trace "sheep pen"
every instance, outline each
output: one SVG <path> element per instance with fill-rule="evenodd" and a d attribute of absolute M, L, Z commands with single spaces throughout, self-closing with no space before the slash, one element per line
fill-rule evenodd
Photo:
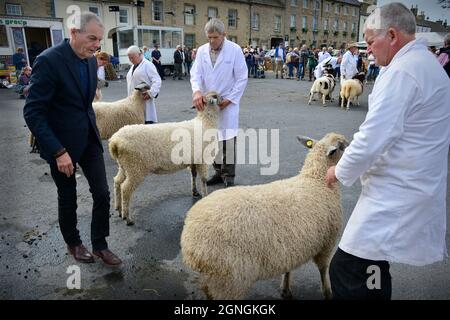
<path fill-rule="evenodd" d="M 331 254 L 337 239 L 342 223 L 342 211 L 340 190 L 338 185 L 328 189 L 324 179 L 328 168 L 337 163 L 348 143 L 344 136 L 331 132 L 319 141 L 304 137 L 298 137 L 299 141 L 311 149 L 299 174 L 291 178 L 254 186 L 239 186 L 216 191 L 196 203 L 188 212 L 181 237 L 181 251 L 184 263 L 192 269 L 200 273 L 200 286 L 209 299 L 243 299 L 256 281 L 283 275 L 281 288 L 283 298 L 291 297 L 290 285 L 290 272 L 312 259 L 319 269 L 322 283 L 322 292 L 328 300 L 331 296 L 331 289 L 327 275 Z"/>

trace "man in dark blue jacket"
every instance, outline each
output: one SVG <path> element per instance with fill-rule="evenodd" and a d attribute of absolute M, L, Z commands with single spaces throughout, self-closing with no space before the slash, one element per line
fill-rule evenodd
<path fill-rule="evenodd" d="M 77 195 L 74 169 L 78 163 L 88 181 L 93 200 L 91 235 L 93 254 L 99 257 L 108 265 L 117 265 L 121 263 L 120 259 L 108 249 L 106 238 L 109 234 L 109 219 L 110 199 L 103 156 L 103 149 L 92 106 L 97 80 L 97 70 L 96 59 L 93 55 L 103 38 L 104 30 L 103 24 L 95 14 L 86 12 L 79 14 L 78 19 L 70 30 L 70 40 L 66 39 L 60 44 L 45 51 L 37 57 L 33 67 L 28 98 L 24 110 L 24 119 L 40 145 L 40 156 L 49 163 L 52 177 L 57 187 L 58 199 L 58 215 L 61 232 L 70 252 L 78 262 L 94 262 L 94 256 L 83 246 L 77 227 Z"/>

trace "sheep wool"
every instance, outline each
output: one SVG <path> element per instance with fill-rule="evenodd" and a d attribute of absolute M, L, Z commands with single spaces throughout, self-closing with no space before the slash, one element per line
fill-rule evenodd
<path fill-rule="evenodd" d="M 203 136 L 199 137 L 202 141 L 196 141 L 195 129 L 200 128 L 204 132 L 211 129 L 217 135 L 218 105 L 221 100 L 217 93 L 213 92 L 206 95 L 207 104 L 204 111 L 198 113 L 194 119 L 173 123 L 161 123 L 149 125 L 129 125 L 122 128 L 112 136 L 109 142 L 109 150 L 112 157 L 117 161 L 119 169 L 114 181 L 115 207 L 121 217 L 127 220 L 128 226 L 134 223 L 129 210 L 130 200 L 134 191 L 150 173 L 159 174 L 166 174 L 189 168 L 191 172 L 191 189 L 194 197 L 200 196 L 196 186 L 196 175 L 200 175 L 202 192 L 205 197 L 207 193 L 206 183 L 209 163 L 205 161 L 197 161 L 202 159 L 195 159 L 194 153 L 200 142 L 201 153 L 206 152 L 211 145 L 217 146 L 217 136 L 212 137 L 210 141 L 203 141 Z M 192 138 L 188 142 L 191 152 L 188 158 L 181 162 L 173 161 L 172 154 L 173 150 L 180 143 L 172 135 L 177 132 L 185 132 Z M 210 158 L 212 163 L 217 147 L 214 147 Z"/>
<path fill-rule="evenodd" d="M 181 250 L 184 263 L 195 271 L 200 273 L 201 286 L 207 297 L 215 299 L 243 299 L 256 281 L 284 274 L 282 282 L 282 297 L 290 297 L 289 280 L 290 272 L 312 259 L 318 267 L 321 275 L 323 295 L 327 298 L 331 298 L 331 290 L 327 276 L 330 257 L 342 224 L 342 212 L 340 191 L 337 185 L 332 188 L 326 186 L 324 178 L 329 167 L 336 164 L 348 143 L 342 135 L 330 133 L 321 140 L 298 138 L 306 146 L 312 145 L 300 174 L 291 178 L 254 186 L 238 186 L 216 191 L 198 202 L 188 211 L 181 237 Z"/>

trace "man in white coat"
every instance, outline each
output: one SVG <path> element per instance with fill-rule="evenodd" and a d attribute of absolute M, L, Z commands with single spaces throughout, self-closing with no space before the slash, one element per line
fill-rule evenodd
<path fill-rule="evenodd" d="M 157 116 L 155 102 L 160 90 L 161 84 L 161 79 L 153 63 L 146 59 L 145 59 L 143 54 L 139 47 L 133 45 L 129 47 L 127 51 L 128 57 L 133 66 L 130 69 L 127 75 L 127 81 L 128 97 L 134 92 L 136 86 L 142 83 L 146 83 L 151 87 L 144 95 L 144 100 L 146 100 L 145 108 L 145 124 L 151 124 L 157 122 Z"/>
<path fill-rule="evenodd" d="M 210 91 L 217 91 L 223 99 L 220 106 L 218 125 L 219 152 L 213 164 L 215 175 L 208 181 L 208 185 L 223 183 L 227 187 L 234 184 L 236 155 L 236 138 L 238 130 L 239 110 L 239 103 L 247 84 L 248 76 L 248 70 L 242 50 L 238 45 L 226 39 L 225 28 L 223 22 L 213 17 L 205 26 L 205 32 L 209 42 L 198 48 L 195 61 L 191 69 L 191 83 L 193 94 L 193 105 L 200 111 L 204 110 L 205 94 Z"/>
<path fill-rule="evenodd" d="M 375 9 L 365 23 L 365 40 L 368 45 L 368 52 L 375 55 L 377 65 L 385 66 L 376 81 L 369 99 L 368 114 L 350 144 L 345 150 L 337 166 L 330 167 L 326 176 L 326 182 L 331 188 L 336 180 L 349 187 L 360 177 L 362 188 L 361 194 L 346 227 L 330 266 L 330 279 L 334 297 L 338 299 L 391 299 L 391 277 L 389 271 L 389 262 L 421 266 L 440 261 L 447 256 L 446 239 L 446 194 L 448 151 L 450 140 L 450 89 L 450 81 L 423 40 L 415 40 L 415 16 L 401 3 L 392 3 Z"/>
<path fill-rule="evenodd" d="M 343 56 L 342 59 L 340 67 L 341 75 L 341 84 L 344 80 L 351 79 L 358 73 L 357 66 L 357 60 L 355 60 L 354 55 L 358 50 L 356 43 L 350 43 L 347 50 Z"/>

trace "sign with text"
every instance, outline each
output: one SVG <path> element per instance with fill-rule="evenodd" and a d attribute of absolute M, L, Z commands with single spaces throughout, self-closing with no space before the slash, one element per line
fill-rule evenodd
<path fill-rule="evenodd" d="M 20 26 L 25 26 L 27 25 L 27 21 L 26 20 L 16 19 L 10 19 L 0 18 L 0 25 Z"/>

